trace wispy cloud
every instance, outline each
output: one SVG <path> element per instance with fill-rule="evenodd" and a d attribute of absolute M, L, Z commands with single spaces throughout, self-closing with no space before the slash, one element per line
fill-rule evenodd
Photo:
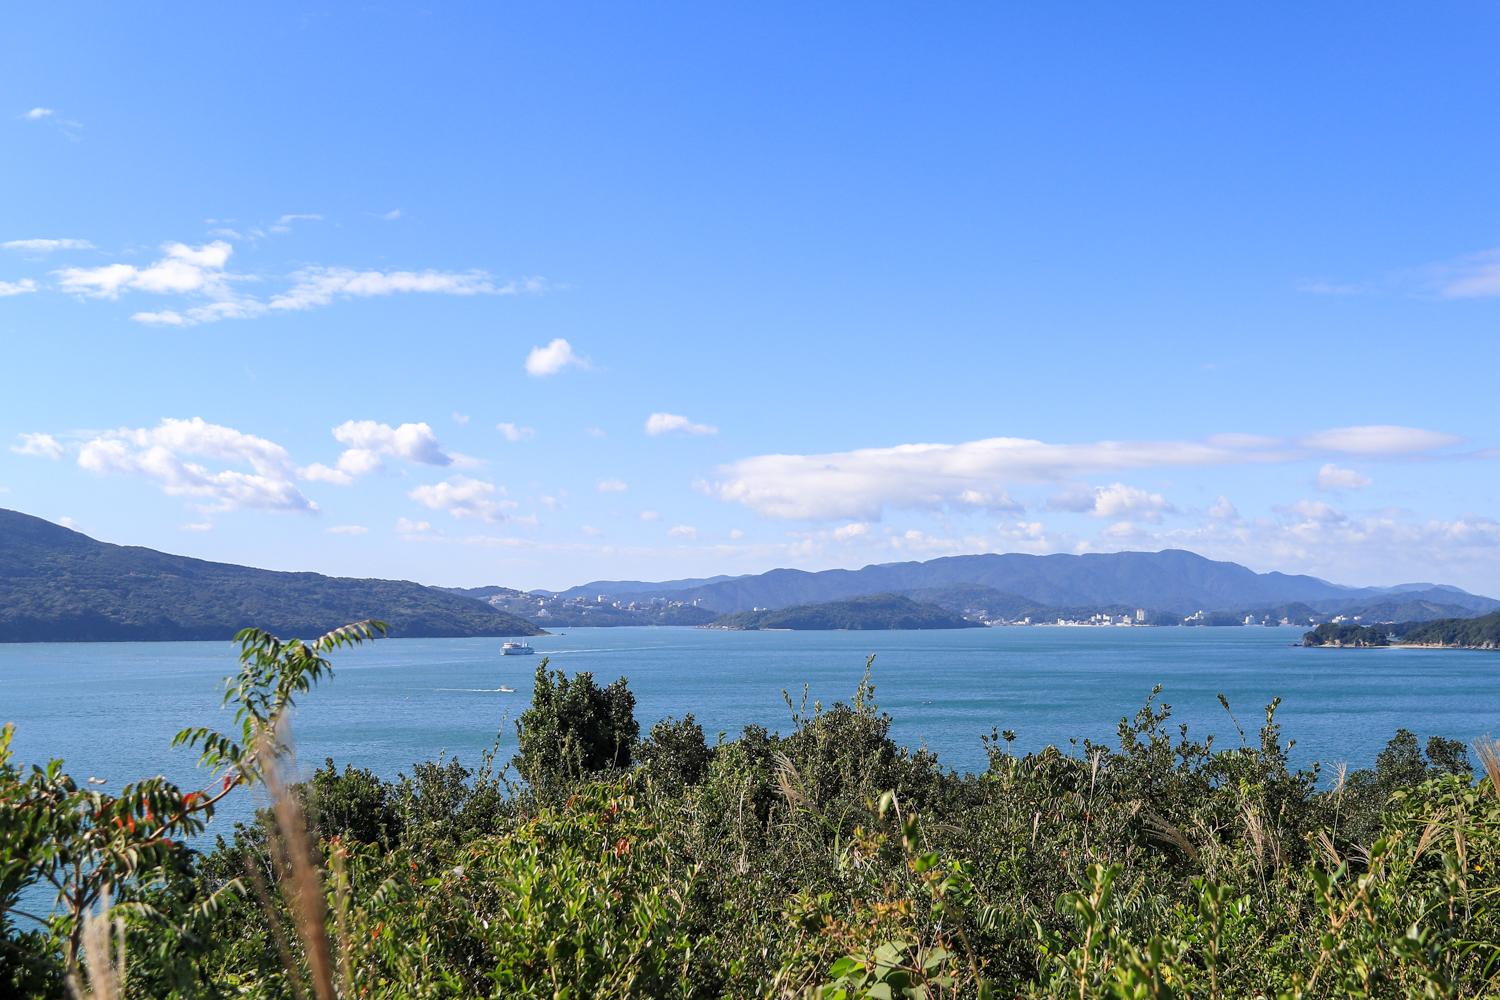
<path fill-rule="evenodd" d="M 29 294 L 38 291 L 38 284 L 32 279 L 21 279 L 13 282 L 0 281 L 0 298 Z"/>
<path fill-rule="evenodd" d="M 323 221 L 323 215 L 315 213 L 288 213 L 282 215 L 268 227 L 270 232 L 281 234 L 287 233 L 291 231 L 293 224 L 305 221 Z"/>
<path fill-rule="evenodd" d="M 270 298 L 269 308 L 276 310 L 297 311 L 326 306 L 338 299 L 364 298 L 417 293 L 463 296 L 486 295 L 512 295 L 541 289 L 538 281 L 497 284 L 487 272 L 403 271 L 358 270 L 336 267 L 313 267 L 295 273 L 293 288 Z"/>
<path fill-rule="evenodd" d="M 60 459 L 65 452 L 64 446 L 51 435 L 44 433 L 23 433 L 19 435 L 20 443 L 9 447 L 12 452 L 23 455 L 47 458 L 53 460 Z"/>
<path fill-rule="evenodd" d="M 367 526 L 356 524 L 342 524 L 331 526 L 325 530 L 330 534 L 350 536 L 357 536 L 367 534 L 369 530 Z"/>
<path fill-rule="evenodd" d="M 576 353 L 568 340 L 561 338 L 555 338 L 546 345 L 533 347 L 525 360 L 525 371 L 533 377 L 542 377 L 554 375 L 570 367 L 587 367 L 587 360 Z"/>
<path fill-rule="evenodd" d="M 1277 439 L 1254 435 L 1221 435 L 1198 441 L 1056 443 L 1014 438 L 993 438 L 957 444 L 911 444 L 834 453 L 760 455 L 721 467 L 720 478 L 702 489 L 723 500 L 745 505 L 767 517 L 821 520 L 877 520 L 887 508 L 935 510 L 965 506 L 977 496 L 998 495 L 1017 484 L 1065 482 L 1139 469 L 1281 463 L 1322 455 L 1355 455 L 1365 458 L 1404 458 L 1433 455 L 1459 442 L 1455 436 L 1430 430 L 1387 425 L 1335 428 L 1296 439 Z M 1114 509 L 1115 498 L 1106 498 L 1104 510 Z M 1091 510 L 1100 500 L 1096 495 L 1089 500 Z"/>
<path fill-rule="evenodd" d="M 676 432 L 694 435 L 712 435 L 718 433 L 718 428 L 709 424 L 695 423 L 683 415 L 661 412 L 656 412 L 649 415 L 645 422 L 644 428 L 646 435 L 657 436 Z"/>
<path fill-rule="evenodd" d="M 514 443 L 529 439 L 534 436 L 534 429 L 530 427 L 508 422 L 497 423 L 496 428 L 508 442 Z"/>
<path fill-rule="evenodd" d="M 622 493 L 628 491 L 629 487 L 627 483 L 618 479 L 606 479 L 598 482 L 597 487 L 598 492 L 605 493 Z"/>
<path fill-rule="evenodd" d="M 1438 293 L 1445 298 L 1462 299 L 1500 296 L 1500 247 L 1471 255 L 1432 268 L 1437 277 Z"/>
<path fill-rule="evenodd" d="M 144 267 L 122 261 L 93 267 L 67 267 L 52 272 L 60 290 L 84 298 L 115 300 L 128 291 L 182 297 L 189 301 L 162 309 L 144 310 L 131 315 L 133 320 L 147 325 L 185 327 L 233 319 L 250 319 L 281 312 L 299 312 L 328 306 L 338 301 L 409 294 L 460 296 L 506 296 L 540 291 L 544 284 L 540 279 L 500 282 L 482 270 L 455 272 L 432 270 L 359 270 L 345 267 L 309 266 L 292 273 L 289 287 L 263 298 L 245 293 L 244 284 L 272 280 L 263 275 L 231 274 L 226 268 L 235 249 L 225 239 L 196 246 L 180 243 L 163 244 L 163 257 Z M 312 215 L 286 215 L 281 220 L 313 219 Z"/>
<path fill-rule="evenodd" d="M 7 250 L 41 254 L 64 250 L 87 250 L 94 249 L 94 245 L 88 240 L 71 238 L 29 238 L 11 240 L 0 243 L 0 247 Z"/>
<path fill-rule="evenodd" d="M 25 111 L 19 116 L 21 120 L 29 122 L 47 123 L 59 131 L 70 140 L 77 141 L 79 132 L 82 128 L 81 123 L 60 117 L 54 108 L 38 106 Z"/>

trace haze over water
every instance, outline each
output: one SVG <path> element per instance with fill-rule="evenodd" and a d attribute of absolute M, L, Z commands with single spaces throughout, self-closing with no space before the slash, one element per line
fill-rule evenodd
<path fill-rule="evenodd" d="M 1283 698 L 1278 716 L 1298 762 L 1368 766 L 1398 726 L 1465 741 L 1500 731 L 1500 661 L 1488 653 L 1421 649 L 1333 650 L 1296 647 L 1301 630 L 1282 628 L 1032 628 L 906 632 L 730 632 L 690 628 L 575 629 L 533 640 L 538 657 L 500 657 L 498 639 L 391 639 L 336 657 L 334 677 L 304 698 L 293 728 L 304 769 L 330 756 L 389 777 L 445 752 L 472 766 L 501 733 L 503 760 L 514 752 L 514 719 L 528 703 L 533 673 L 542 655 L 565 672 L 592 671 L 602 682 L 628 676 L 643 733 L 662 716 L 693 714 L 712 740 L 719 730 L 734 738 L 746 723 L 789 729 L 783 689 L 799 699 L 804 681 L 824 704 L 850 697 L 872 652 L 877 703 L 894 717 L 893 735 L 906 746 L 928 746 L 950 768 L 975 771 L 985 766 L 980 737 L 995 727 L 1017 731 L 1016 749 L 1029 750 L 1084 737 L 1113 742 L 1117 719 L 1135 711 L 1158 681 L 1178 720 L 1231 746 L 1239 739 L 1215 697 L 1222 691 L 1252 741 L 1271 697 Z M 222 678 L 235 670 L 233 646 L 218 642 L 0 645 L 0 721 L 16 722 L 16 756 L 30 763 L 61 755 L 77 780 L 94 775 L 116 784 L 161 772 L 185 783 L 194 781 L 191 753 L 169 749 L 172 734 L 191 724 L 231 725 L 219 706 Z M 220 818 L 243 819 L 251 803 L 241 795 Z"/>

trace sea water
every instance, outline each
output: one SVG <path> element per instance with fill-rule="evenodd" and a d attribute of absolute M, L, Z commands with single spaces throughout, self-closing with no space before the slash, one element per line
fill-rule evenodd
<path fill-rule="evenodd" d="M 1271 698 L 1283 699 L 1277 718 L 1299 764 L 1367 766 L 1398 727 L 1468 742 L 1500 731 L 1500 654 L 1452 650 L 1301 648 L 1300 630 L 1284 628 L 1013 627 L 946 631 L 738 632 L 692 628 L 579 628 L 532 639 L 537 656 L 500 656 L 500 639 L 387 639 L 335 655 L 335 675 L 301 698 L 292 727 L 303 773 L 330 757 L 390 777 L 443 753 L 473 766 L 499 740 L 499 760 L 508 760 L 515 748 L 515 719 L 526 706 L 539 660 L 568 673 L 590 671 L 601 683 L 627 676 L 644 733 L 659 718 L 692 714 L 713 741 L 720 732 L 731 739 L 748 723 L 786 732 L 791 723 L 783 691 L 826 704 L 852 696 L 871 654 L 877 704 L 893 717 L 892 736 L 906 746 L 930 748 L 950 769 L 977 770 L 985 765 L 980 737 L 994 729 L 1014 730 L 1021 751 L 1081 738 L 1112 740 L 1120 717 L 1135 714 L 1155 684 L 1177 720 L 1233 746 L 1240 736 L 1217 700 L 1221 692 L 1252 742 Z M 15 722 L 15 756 L 28 763 L 61 756 L 76 780 L 97 776 L 111 787 L 159 772 L 188 785 L 205 780 L 190 751 L 169 747 L 173 733 L 187 726 L 233 727 L 221 703 L 224 677 L 235 670 L 235 648 L 228 642 L 0 645 L 0 722 Z M 255 803 L 243 795 L 227 803 L 225 819 L 243 819 Z"/>

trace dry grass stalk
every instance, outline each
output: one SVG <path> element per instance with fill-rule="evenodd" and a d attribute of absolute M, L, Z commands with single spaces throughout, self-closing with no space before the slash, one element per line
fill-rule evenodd
<path fill-rule="evenodd" d="M 1326 831 L 1319 830 L 1317 834 L 1316 840 L 1326 859 L 1330 870 L 1336 870 L 1344 861 L 1332 839 Z"/>
<path fill-rule="evenodd" d="M 86 964 L 83 971 L 86 982 L 80 982 L 76 969 L 68 977 L 68 988 L 78 1000 L 124 1000 L 127 972 L 126 947 L 126 930 L 124 921 L 110 915 L 111 897 L 107 887 L 103 893 L 97 910 L 84 915 L 82 940 Z"/>
<path fill-rule="evenodd" d="M 1174 846 L 1190 859 L 1194 861 L 1198 861 L 1199 853 L 1196 847 L 1181 829 L 1170 821 L 1148 808 L 1144 808 L 1141 815 L 1144 828 L 1157 841 Z"/>
<path fill-rule="evenodd" d="M 1491 788 L 1496 797 L 1500 799 L 1500 741 L 1495 741 L 1487 738 L 1475 742 L 1475 748 L 1477 753 L 1489 779 Z"/>
<path fill-rule="evenodd" d="M 1427 823 L 1419 837 L 1414 849 L 1413 862 L 1420 858 L 1434 842 L 1442 831 L 1441 821 L 1444 817 L 1441 810 Z"/>
<path fill-rule="evenodd" d="M 304 1000 L 306 992 L 299 966 L 291 950 L 284 927 L 268 889 L 264 875 L 248 854 L 244 860 L 250 884 L 266 916 L 268 928 L 283 966 L 287 973 L 295 1000 Z"/>
<path fill-rule="evenodd" d="M 354 996 L 351 960 L 353 952 L 349 930 L 349 914 L 352 895 L 347 865 L 347 847 L 340 842 L 332 852 L 332 860 L 334 871 L 334 892 L 336 903 L 334 909 L 339 961 L 340 982 L 345 996 Z"/>
<path fill-rule="evenodd" d="M 294 927 L 302 944 L 314 995 L 320 1000 L 336 1000 L 332 955 L 327 928 L 327 907 L 323 891 L 322 874 L 314 858 L 314 849 L 306 819 L 299 801 L 281 776 L 280 762 L 271 750 L 276 740 L 263 741 L 260 762 L 265 783 L 272 798 L 272 812 L 275 828 L 270 839 L 273 861 L 282 893 L 292 914 Z"/>
<path fill-rule="evenodd" d="M 773 756 L 776 780 L 780 791 L 787 804 L 794 810 L 798 807 L 811 804 L 808 797 L 802 788 L 802 778 L 793 761 L 786 755 L 778 751 Z"/>

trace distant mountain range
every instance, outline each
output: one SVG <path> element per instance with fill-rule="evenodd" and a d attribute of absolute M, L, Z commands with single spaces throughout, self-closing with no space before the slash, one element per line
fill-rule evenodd
<path fill-rule="evenodd" d="M 1247 614 L 1302 623 L 1342 615 L 1369 623 L 1463 619 L 1500 610 L 1500 601 L 1448 586 L 1418 583 L 1389 587 L 1346 587 L 1308 576 L 1267 573 L 1177 550 L 1077 555 L 972 555 L 817 572 L 781 569 L 754 575 L 649 582 L 600 581 L 558 592 L 492 587 L 442 589 L 409 582 L 269 571 L 166 554 L 145 548 L 107 544 L 27 514 L 0 509 L 0 641 L 221 639 L 252 623 L 282 635 L 311 635 L 362 617 L 387 620 L 395 635 L 410 637 L 536 635 L 543 625 L 705 624 L 725 615 L 850 602 L 876 595 L 915 602 L 932 621 L 943 616 L 989 621 L 1128 615 L 1144 608 L 1151 623 L 1176 624 L 1202 610 L 1198 624 L 1232 623 Z M 894 609 L 862 608 L 862 620 L 895 620 Z M 815 614 L 827 617 L 851 610 L 822 608 Z"/>
<path fill-rule="evenodd" d="M 650 598 L 691 603 L 722 613 L 822 603 L 879 593 L 893 593 L 951 608 L 957 603 L 996 614 L 1029 613 L 1031 609 L 1130 607 L 1161 614 L 1185 615 L 1200 611 L 1248 612 L 1301 605 L 1314 614 L 1361 614 L 1382 620 L 1411 620 L 1481 614 L 1500 608 L 1500 601 L 1474 595 L 1455 587 L 1418 583 L 1387 587 L 1347 587 L 1310 576 L 1255 572 L 1235 563 L 1210 560 L 1185 550 L 1073 555 L 992 554 L 946 557 L 927 561 L 871 565 L 857 570 L 805 571 L 781 568 L 757 575 L 667 581 L 655 584 L 638 581 L 599 581 L 557 592 L 540 592 L 559 598 Z"/>
<path fill-rule="evenodd" d="M 329 577 L 314 573 L 276 572 L 171 555 L 149 549 L 104 543 L 42 519 L 9 510 L 0 510 L 0 642 L 228 639 L 243 626 L 255 625 L 286 637 L 314 637 L 331 628 L 370 617 L 387 621 L 394 637 L 540 635 L 538 626 L 474 600 L 410 582 Z"/>

